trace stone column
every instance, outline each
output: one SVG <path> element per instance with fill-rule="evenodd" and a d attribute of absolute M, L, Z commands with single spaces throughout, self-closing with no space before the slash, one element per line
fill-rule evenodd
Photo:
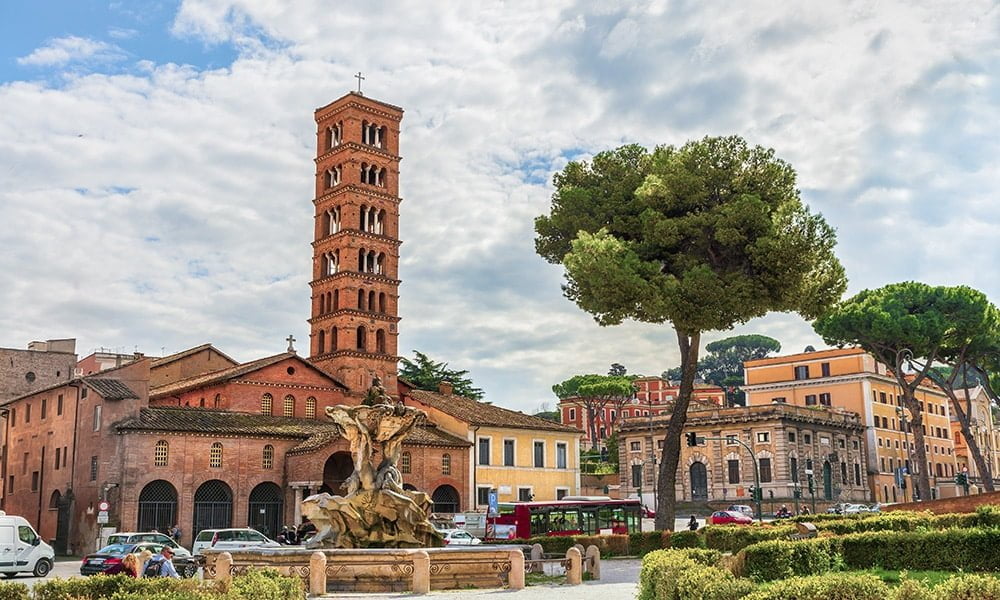
<path fill-rule="evenodd" d="M 216 573 L 216 580 L 224 585 L 230 583 L 232 576 L 231 570 L 233 563 L 233 558 L 230 552 L 222 552 L 218 557 L 215 563 Z"/>
<path fill-rule="evenodd" d="M 429 554 L 423 550 L 419 550 L 413 553 L 413 569 L 412 592 L 415 594 L 428 594 L 431 588 L 430 571 L 430 561 Z"/>
<path fill-rule="evenodd" d="M 327 573 L 326 575 L 327 560 L 326 556 L 323 552 L 316 551 L 310 556 L 309 591 L 310 595 L 315 596 L 325 595 L 327 591 Z"/>
<path fill-rule="evenodd" d="M 303 488 L 296 486 L 293 489 L 293 516 L 293 526 L 297 528 L 301 522 L 301 505 L 303 498 Z"/>
<path fill-rule="evenodd" d="M 510 556 L 511 568 L 508 579 L 508 588 L 514 590 L 524 589 L 525 585 L 525 560 L 522 550 L 512 550 Z"/>
<path fill-rule="evenodd" d="M 600 580 L 601 558 L 599 548 L 595 545 L 591 545 L 587 547 L 585 557 L 586 558 L 587 570 L 591 573 L 593 580 Z"/>
<path fill-rule="evenodd" d="M 566 581 L 567 585 L 578 585 L 582 583 L 582 556 L 578 548 L 574 547 L 570 547 L 567 551 L 566 556 Z"/>

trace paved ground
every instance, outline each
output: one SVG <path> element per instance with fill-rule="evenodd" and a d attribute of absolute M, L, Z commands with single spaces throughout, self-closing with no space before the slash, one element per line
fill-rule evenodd
<path fill-rule="evenodd" d="M 428 597 L 443 600 L 483 599 L 488 598 L 516 600 L 631 600 L 636 596 L 640 561 L 636 559 L 612 559 L 601 561 L 602 580 L 585 582 L 579 586 L 553 585 L 531 585 L 520 591 L 506 590 L 464 590 L 432 592 Z M 407 598 L 415 598 L 410 592 L 396 594 L 335 594 L 322 597 L 328 599 L 358 600 L 362 599 L 383 600 Z"/>
<path fill-rule="evenodd" d="M 55 577 L 64 578 L 81 575 L 79 571 L 81 563 L 79 558 L 57 558 L 56 562 L 52 571 L 46 578 L 51 578 Z M 32 577 L 30 573 L 22 573 L 11 579 L 6 579 L 3 581 L 13 581 L 31 586 L 35 583 L 44 579 Z"/>

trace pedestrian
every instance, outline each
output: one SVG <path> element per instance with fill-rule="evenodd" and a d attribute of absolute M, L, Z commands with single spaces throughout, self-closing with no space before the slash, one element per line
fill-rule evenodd
<path fill-rule="evenodd" d="M 149 549 L 145 549 L 138 554 L 138 566 L 139 564 L 138 573 L 141 578 L 145 572 L 145 569 L 149 561 L 153 554 Z"/>
<path fill-rule="evenodd" d="M 288 544 L 287 536 L 288 538 L 288 527 L 284 526 L 281 532 L 277 535 L 276 540 L 279 544 L 284 545 Z"/>
<path fill-rule="evenodd" d="M 143 573 L 143 577 L 149 578 L 156 577 L 163 577 L 180 578 L 172 562 L 174 554 L 173 549 L 168 546 L 164 546 L 160 554 L 152 556 L 148 562 Z"/>
<path fill-rule="evenodd" d="M 177 542 L 180 543 L 180 539 L 182 534 L 182 530 L 180 529 L 179 524 L 175 524 L 171 530 L 169 536 Z"/>
<path fill-rule="evenodd" d="M 140 559 L 138 555 L 134 553 L 130 553 L 125 556 L 122 561 L 103 571 L 102 574 L 109 575 L 123 574 L 133 578 L 138 578 L 140 575 Z"/>
<path fill-rule="evenodd" d="M 316 532 L 316 526 L 310 521 L 308 517 L 304 517 L 302 522 L 298 529 L 297 534 L 297 539 L 304 542 L 310 535 Z"/>
<path fill-rule="evenodd" d="M 697 531 L 699 524 L 696 517 L 693 515 L 691 515 L 688 525 L 689 530 L 693 531 Z"/>
<path fill-rule="evenodd" d="M 297 545 L 299 541 L 297 535 L 295 528 L 286 526 L 287 530 L 286 535 L 286 543 L 290 545 Z"/>
<path fill-rule="evenodd" d="M 801 512 L 802 515 L 806 515 L 810 514 L 810 508 L 809 510 L 808 506 L 803 506 Z"/>

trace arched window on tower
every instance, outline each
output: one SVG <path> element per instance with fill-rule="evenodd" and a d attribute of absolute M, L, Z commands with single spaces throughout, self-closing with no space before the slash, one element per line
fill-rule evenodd
<path fill-rule="evenodd" d="M 330 252 L 324 255 L 325 260 L 324 271 L 324 276 L 329 276 L 335 274 L 339 271 L 339 250 L 334 252 Z"/>
<path fill-rule="evenodd" d="M 358 310 L 363 311 L 365 310 L 365 306 L 366 294 L 363 289 L 358 289 L 358 301 L 357 306 Z"/>
<path fill-rule="evenodd" d="M 385 253 L 379 253 L 376 258 L 373 265 L 373 271 L 377 274 L 385 274 Z"/>
<path fill-rule="evenodd" d="M 223 459 L 223 445 L 219 442 L 214 442 L 210 448 L 210 453 L 209 466 L 212 468 L 221 468 Z"/>
<path fill-rule="evenodd" d="M 318 354 L 325 354 L 325 331 L 321 329 L 318 333 Z"/>
<path fill-rule="evenodd" d="M 379 328 L 376 332 L 376 352 L 380 354 L 386 354 L 386 338 L 385 331 Z"/>
<path fill-rule="evenodd" d="M 334 234 L 340 231 L 341 227 L 341 209 L 339 206 L 327 211 L 327 221 L 328 225 L 327 234 L 330 235 Z"/>
<path fill-rule="evenodd" d="M 163 467 L 168 466 L 169 452 L 169 443 L 165 440 L 161 440 L 156 443 L 154 450 L 154 466 Z"/>
<path fill-rule="evenodd" d="M 326 149 L 329 150 L 337 146 L 342 142 L 343 128 L 342 122 L 338 122 L 338 123 L 328 127 L 326 134 Z"/>
<path fill-rule="evenodd" d="M 365 269 L 367 253 L 365 249 L 361 248 L 358 252 L 358 272 L 365 273 Z"/>
<path fill-rule="evenodd" d="M 332 303 L 330 304 L 331 308 L 331 312 L 336 310 L 339 309 L 339 290 L 334 290 L 332 298 Z"/>
<path fill-rule="evenodd" d="M 384 292 L 380 292 L 378 298 L 378 312 L 385 315 L 387 311 L 386 306 L 386 295 Z"/>
<path fill-rule="evenodd" d="M 339 165 L 326 170 L 326 187 L 330 189 L 341 183 L 342 167 Z"/>
<path fill-rule="evenodd" d="M 220 408 L 221 406 L 221 394 L 216 394 L 214 398 L 214 408 Z"/>
<path fill-rule="evenodd" d="M 284 399 L 283 408 L 283 416 L 288 417 L 294 417 L 294 412 L 295 398 L 291 395 L 286 395 Z"/>
<path fill-rule="evenodd" d="M 385 235 L 385 227 L 386 211 L 381 209 L 378 214 L 376 219 L 377 225 L 377 230 L 374 232 L 380 235 Z"/>
<path fill-rule="evenodd" d="M 377 273 L 377 256 L 375 251 L 368 251 L 366 259 L 366 272 L 371 273 Z"/>
<path fill-rule="evenodd" d="M 367 223 L 369 211 L 367 205 L 361 205 L 359 212 L 359 230 L 363 231 L 367 231 Z"/>
<path fill-rule="evenodd" d="M 266 415 L 272 415 L 272 407 L 273 399 L 270 393 L 265 393 L 261 399 L 261 414 Z"/>
<path fill-rule="evenodd" d="M 401 454 L 400 461 L 400 472 L 403 474 L 407 474 L 411 473 L 411 454 L 409 451 L 405 451 Z"/>
<path fill-rule="evenodd" d="M 363 326 L 359 326 L 357 329 L 357 342 L 356 346 L 358 350 L 364 351 L 367 349 L 366 347 L 367 329 Z"/>
<path fill-rule="evenodd" d="M 269 444 L 264 446 L 262 453 L 262 469 L 272 469 L 274 464 L 274 447 Z"/>
<path fill-rule="evenodd" d="M 316 397 L 307 397 L 305 404 L 305 418 L 315 418 L 316 412 Z"/>
<path fill-rule="evenodd" d="M 331 352 L 338 350 L 338 327 L 332 327 L 331 331 L 329 343 Z"/>
<path fill-rule="evenodd" d="M 326 314 L 326 294 L 320 294 L 319 301 L 319 314 Z"/>
<path fill-rule="evenodd" d="M 373 184 L 379 187 L 385 188 L 385 168 L 376 168 L 375 173 Z"/>
<path fill-rule="evenodd" d="M 368 291 L 367 310 L 373 312 L 375 311 L 377 306 L 376 301 L 376 294 L 374 290 Z"/>

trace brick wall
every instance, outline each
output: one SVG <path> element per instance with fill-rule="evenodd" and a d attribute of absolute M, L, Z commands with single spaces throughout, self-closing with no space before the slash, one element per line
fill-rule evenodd
<path fill-rule="evenodd" d="M 979 505 L 1000 505 L 1000 492 L 993 492 L 966 496 L 961 496 L 923 502 L 911 502 L 882 507 L 884 512 L 901 511 L 920 511 L 927 510 L 937 514 L 974 512 Z"/>
<path fill-rule="evenodd" d="M 211 348 L 206 348 L 200 351 L 157 366 L 151 370 L 151 385 L 155 387 L 203 374 L 228 368 L 238 364 Z"/>
<path fill-rule="evenodd" d="M 74 353 L 36 351 L 13 349 L 0 349 L 0 403 L 43 389 L 62 382 L 67 382 L 72 378 L 77 358 Z"/>

